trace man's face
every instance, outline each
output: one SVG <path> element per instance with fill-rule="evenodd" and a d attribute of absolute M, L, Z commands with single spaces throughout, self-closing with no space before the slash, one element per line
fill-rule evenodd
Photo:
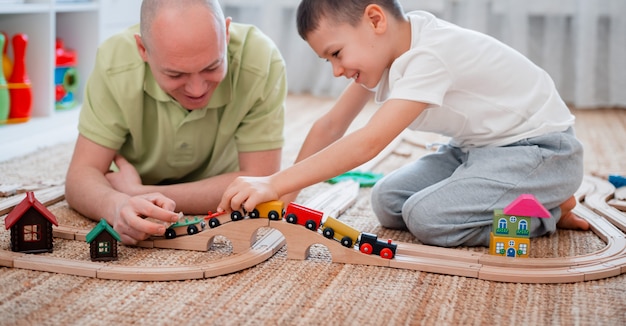
<path fill-rule="evenodd" d="M 167 28 L 163 28 L 155 22 L 147 49 L 139 38 L 138 47 L 143 59 L 148 63 L 156 81 L 163 90 L 188 110 L 200 109 L 205 107 L 208 103 L 215 90 L 226 75 L 228 66 L 227 45 L 229 36 L 228 29 L 231 19 L 226 19 L 226 26 L 218 29 L 213 19 L 205 16 L 204 21 L 199 23 L 193 31 L 186 30 L 170 24 Z"/>
<path fill-rule="evenodd" d="M 387 65 L 385 59 L 377 55 L 376 36 L 364 20 L 356 26 L 351 26 L 348 24 L 332 24 L 323 18 L 318 28 L 307 35 L 307 42 L 318 56 L 329 61 L 332 65 L 334 77 L 338 77 L 343 76 L 349 79 L 353 79 L 358 83 L 368 88 L 373 88 L 377 86 L 382 76 Z"/>

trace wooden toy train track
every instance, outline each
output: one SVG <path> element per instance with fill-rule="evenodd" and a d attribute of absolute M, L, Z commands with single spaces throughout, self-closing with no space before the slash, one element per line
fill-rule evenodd
<path fill-rule="evenodd" d="M 354 249 L 344 247 L 338 242 L 296 224 L 266 219 L 247 219 L 235 222 L 224 220 L 219 227 L 204 230 L 192 236 L 183 236 L 173 239 L 152 239 L 142 242 L 140 246 L 203 251 L 209 250 L 215 236 L 221 235 L 231 240 L 234 254 L 221 259 L 191 266 L 161 267 L 129 266 L 100 262 L 89 262 L 11 252 L 6 250 L 0 251 L 0 266 L 61 273 L 106 279 L 116 279 L 142 281 L 162 281 L 207 278 L 235 272 L 254 266 L 272 257 L 283 245 L 287 245 L 287 259 L 306 259 L 313 244 L 325 245 L 331 254 L 333 262 L 342 263 L 372 265 L 468 277 L 494 281 L 528 283 L 567 283 L 601 279 L 626 273 L 626 215 L 608 204 L 616 189 L 605 180 L 593 177 L 586 177 L 576 196 L 579 202 L 573 212 L 590 222 L 592 231 L 607 245 L 596 252 L 571 257 L 514 259 L 490 255 L 485 253 L 399 242 L 394 259 L 386 259 L 376 256 L 363 254 Z M 84 241 L 87 231 L 62 226 L 54 229 L 55 237 Z M 271 229 L 259 238 L 258 230 L 265 227 Z"/>

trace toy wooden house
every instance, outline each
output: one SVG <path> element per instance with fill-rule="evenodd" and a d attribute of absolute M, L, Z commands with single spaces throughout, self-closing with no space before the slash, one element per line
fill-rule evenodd
<path fill-rule="evenodd" d="M 16 252 L 32 253 L 49 252 L 53 252 L 53 239 L 52 224 L 59 226 L 56 218 L 43 204 L 36 199 L 33 192 L 27 192 L 25 198 L 5 217 L 5 225 L 6 229 L 11 229 L 11 249 Z"/>
<path fill-rule="evenodd" d="M 117 260 L 117 245 L 119 241 L 121 241 L 120 235 L 109 225 L 105 219 L 101 219 L 99 223 L 86 235 L 86 240 L 90 245 L 90 256 L 92 261 L 106 261 Z"/>
<path fill-rule="evenodd" d="M 490 254 L 511 257 L 516 257 L 525 258 L 529 257 L 530 243 L 530 230 L 531 218 L 547 218 L 551 217 L 550 212 L 531 194 L 522 194 L 502 210 L 495 210 L 490 238 Z"/>

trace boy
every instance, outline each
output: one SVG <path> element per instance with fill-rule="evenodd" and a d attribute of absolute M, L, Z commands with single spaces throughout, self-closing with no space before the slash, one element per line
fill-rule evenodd
<path fill-rule="evenodd" d="M 442 246 L 488 246 L 493 210 L 504 207 L 522 193 L 533 193 L 554 217 L 549 219 L 534 219 L 531 224 L 531 236 L 535 237 L 554 232 L 556 227 L 589 229 L 588 223 L 570 212 L 576 203 L 572 195 L 581 184 L 583 173 L 583 148 L 573 133 L 574 118 L 559 96 L 551 79 L 544 71 L 513 49 L 490 37 L 443 21 L 426 12 L 420 11 L 404 14 L 397 0 L 303 0 L 298 9 L 298 31 L 318 55 L 332 64 L 334 75 L 354 79 L 331 110 L 314 124 L 303 145 L 295 165 L 268 177 L 236 179 L 225 192 L 219 207 L 228 210 L 243 206 L 249 210 L 259 203 L 277 198 L 343 173 L 371 159 L 406 128 L 439 133 L 451 138 L 449 144 L 388 175 L 375 186 L 372 192 L 372 205 L 382 227 L 408 229 L 421 243 Z M 373 91 L 381 106 L 364 127 L 342 138 L 348 126 L 370 98 Z"/>

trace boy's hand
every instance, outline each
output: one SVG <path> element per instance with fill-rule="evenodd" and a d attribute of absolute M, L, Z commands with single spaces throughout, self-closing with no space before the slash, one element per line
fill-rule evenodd
<path fill-rule="evenodd" d="M 130 197 L 118 207 L 116 216 L 112 224 L 114 229 L 119 233 L 124 244 L 136 245 L 139 241 L 146 239 L 152 235 L 163 235 L 167 226 L 152 222 L 144 219 L 147 217 L 153 218 L 168 223 L 172 223 L 177 221 L 179 217 L 177 213 L 173 212 L 175 205 L 174 201 L 158 193 L 149 194 Z"/>
<path fill-rule="evenodd" d="M 241 209 L 242 207 L 247 211 L 252 211 L 258 204 L 278 199 L 278 195 L 271 185 L 269 177 L 238 177 L 231 183 L 225 191 L 218 207 L 218 212 L 225 211 L 229 212 Z"/>

